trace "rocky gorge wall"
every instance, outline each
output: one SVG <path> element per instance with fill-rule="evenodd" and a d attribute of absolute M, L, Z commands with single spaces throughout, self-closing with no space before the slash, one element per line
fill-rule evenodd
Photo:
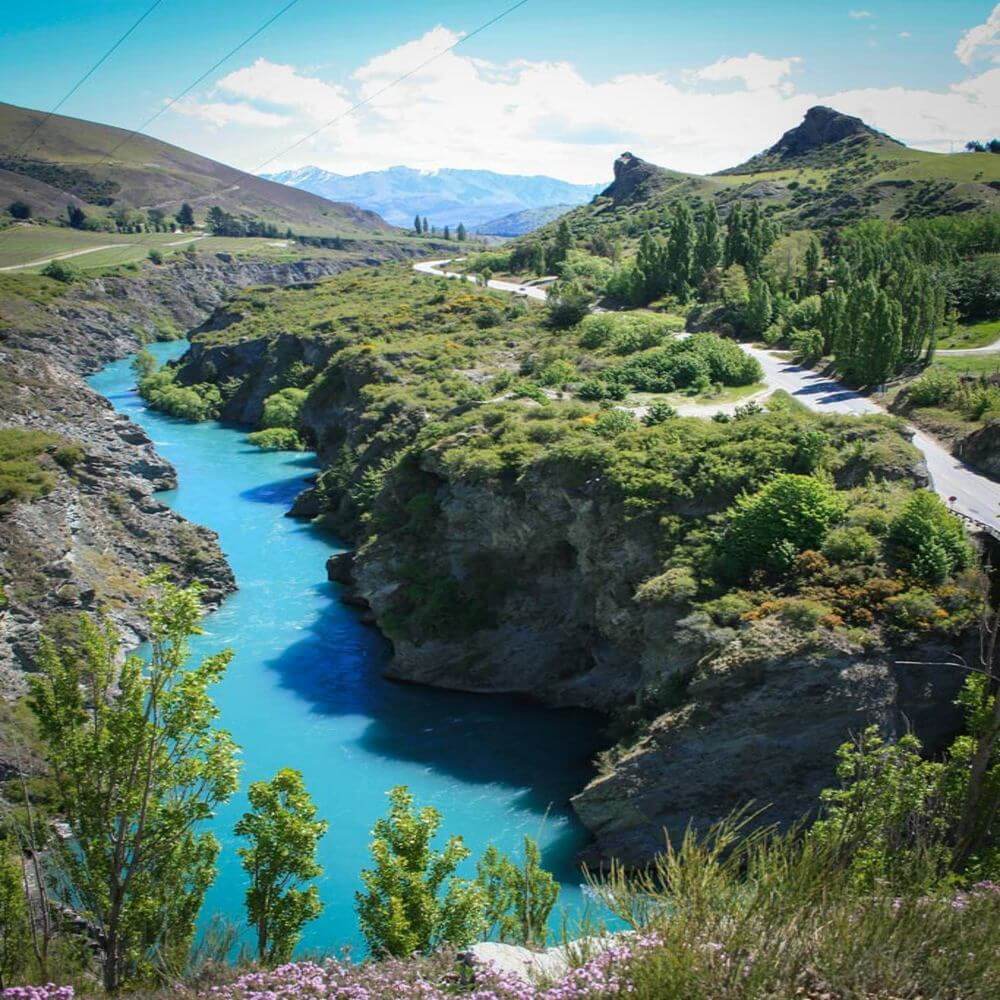
<path fill-rule="evenodd" d="M 387 457 L 412 440 L 429 418 L 417 405 L 398 406 L 373 427 L 364 387 L 388 375 L 371 359 L 328 364 L 336 348 L 327 340 L 278 331 L 226 344 L 197 339 L 178 370 L 180 382 L 230 384 L 225 416 L 255 425 L 267 395 L 282 385 L 288 367 L 300 363 L 324 374 L 300 414 L 304 429 L 333 473 L 346 444 L 356 463 L 331 485 L 326 475 L 297 501 L 295 513 L 325 518 L 346 536 L 366 540 L 353 552 L 330 559 L 329 576 L 345 585 L 346 600 L 363 608 L 394 644 L 389 676 L 399 680 L 480 693 L 519 693 L 553 705 L 590 707 L 634 720 L 622 744 L 602 756 L 600 775 L 572 800 L 577 812 L 596 839 L 590 861 L 613 856 L 640 865 L 663 846 L 663 830 L 677 836 L 692 822 L 702 828 L 752 799 L 763 809 L 762 822 L 792 823 L 814 806 L 821 789 L 833 782 L 836 746 L 869 723 L 894 736 L 914 727 L 932 751 L 946 744 L 961 723 L 952 702 L 963 677 L 958 672 L 897 662 L 940 659 L 949 647 L 927 643 L 919 650 L 875 649 L 822 630 L 802 635 L 769 619 L 743 629 L 720 627 L 682 603 L 637 600 L 637 587 L 661 571 L 656 518 L 625 516 L 615 492 L 601 482 L 532 469 L 519 476 L 475 482 L 453 475 L 438 448 L 421 449 L 381 493 L 363 529 L 352 512 L 352 490 Z M 916 486 L 926 485 L 926 471 L 915 452 L 911 463 L 891 472 Z M 841 471 L 846 481 L 861 482 L 869 471 L 861 466 Z M 204 327 L 220 330 L 229 322 L 222 309 Z"/>
<path fill-rule="evenodd" d="M 236 587 L 214 532 L 186 521 L 155 498 L 155 492 L 175 485 L 174 469 L 156 453 L 146 433 L 87 386 L 81 377 L 159 337 L 177 336 L 201 323 L 239 289 L 260 284 L 285 285 L 306 282 L 356 266 L 378 263 L 392 244 L 358 245 L 352 253 L 280 262 L 214 254 L 180 255 L 169 264 L 141 267 L 133 274 L 81 280 L 47 298 L 6 289 L 0 305 L 0 427 L 54 432 L 82 452 L 70 470 L 48 463 L 55 484 L 47 494 L 25 501 L 14 500 L 0 506 L 0 695 L 13 698 L 24 691 L 23 670 L 30 669 L 42 623 L 67 614 L 100 609 L 111 617 L 129 644 L 144 638 L 140 583 L 156 567 L 166 566 L 179 581 L 199 580 L 206 585 L 205 601 L 212 607 Z"/>

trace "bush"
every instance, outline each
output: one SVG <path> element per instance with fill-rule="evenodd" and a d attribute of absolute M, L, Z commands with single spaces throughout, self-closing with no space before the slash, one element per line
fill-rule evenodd
<path fill-rule="evenodd" d="M 159 265 L 163 263 L 164 258 L 162 253 L 159 249 L 153 248 L 148 251 L 148 259 L 155 265 Z"/>
<path fill-rule="evenodd" d="M 297 425 L 301 409 L 307 395 L 306 390 L 294 387 L 287 387 L 265 398 L 260 424 L 264 428 L 293 428 Z"/>
<path fill-rule="evenodd" d="M 890 525 L 889 538 L 895 560 L 925 583 L 940 584 L 957 571 L 965 568 L 972 563 L 972 552 L 961 521 L 950 512 L 942 500 L 932 492 L 920 490 L 913 495 Z"/>
<path fill-rule="evenodd" d="M 75 280 L 76 272 L 69 266 L 58 260 L 51 261 L 42 269 L 41 274 L 46 277 L 65 283 L 70 283 Z"/>
<path fill-rule="evenodd" d="M 575 281 L 559 281 L 553 283 L 549 290 L 547 300 L 547 324 L 556 329 L 563 329 L 574 326 L 587 316 L 592 302 L 592 297 L 581 284 Z"/>
<path fill-rule="evenodd" d="M 683 566 L 672 568 L 642 583 L 636 591 L 634 599 L 638 604 L 654 604 L 670 602 L 682 602 L 691 599 L 698 591 L 698 584 L 690 567 Z"/>
<path fill-rule="evenodd" d="M 16 200 L 9 205 L 8 212 L 12 218 L 20 220 L 25 220 L 30 218 L 32 214 L 31 206 L 25 202 L 20 200 Z"/>
<path fill-rule="evenodd" d="M 174 369 L 163 367 L 140 379 L 139 384 L 140 395 L 153 408 L 179 418 L 195 421 L 200 421 L 217 417 L 221 411 L 222 400 L 219 388 L 213 384 L 203 383 L 187 386 L 176 385 L 176 373 Z"/>
<path fill-rule="evenodd" d="M 275 427 L 252 432 L 248 436 L 248 442 L 258 448 L 268 451 L 279 451 L 283 450 L 294 451 L 303 450 L 304 446 L 297 431 L 291 428 Z"/>
<path fill-rule="evenodd" d="M 824 338 L 822 332 L 814 328 L 794 330 L 789 339 L 790 346 L 795 356 L 801 360 L 810 364 L 815 362 L 823 356 L 824 348 Z"/>
<path fill-rule="evenodd" d="M 865 528 L 857 526 L 834 528 L 829 532 L 822 548 L 822 552 L 832 563 L 869 564 L 875 562 L 880 552 L 880 543 Z"/>
<path fill-rule="evenodd" d="M 606 411 L 599 416 L 593 427 L 594 432 L 603 437 L 615 437 L 620 434 L 636 428 L 636 421 L 632 414 L 627 411 L 615 408 Z"/>
<path fill-rule="evenodd" d="M 906 391 L 906 400 L 916 407 L 937 406 L 948 401 L 954 397 L 960 387 L 960 380 L 957 374 L 949 369 L 941 368 L 931 368 L 910 384 Z"/>
<path fill-rule="evenodd" d="M 677 410 L 672 406 L 664 402 L 657 402 L 650 405 L 642 421 L 647 426 L 654 426 L 665 422 L 677 416 Z"/>
<path fill-rule="evenodd" d="M 777 476 L 756 493 L 739 497 L 734 505 L 720 555 L 722 573 L 732 576 L 743 576 L 757 569 L 775 572 L 787 570 L 798 553 L 806 549 L 817 549 L 821 547 L 827 531 L 844 513 L 845 505 L 832 486 L 814 477 L 785 473 Z"/>
<path fill-rule="evenodd" d="M 572 381 L 576 376 L 576 369 L 570 362 L 564 359 L 557 359 L 546 366 L 538 375 L 538 381 L 543 385 L 551 387 L 562 386 Z"/>

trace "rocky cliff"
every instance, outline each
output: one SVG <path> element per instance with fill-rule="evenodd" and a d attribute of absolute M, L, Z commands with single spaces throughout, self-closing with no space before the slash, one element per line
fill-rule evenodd
<path fill-rule="evenodd" d="M 178 371 L 179 382 L 227 385 L 225 416 L 255 425 L 266 399 L 296 372 L 311 388 L 300 416 L 301 427 L 329 468 L 298 502 L 297 513 L 325 518 L 358 543 L 355 552 L 330 559 L 329 574 L 391 639 L 394 652 L 388 674 L 399 680 L 483 693 L 520 693 L 552 704 L 592 707 L 616 717 L 618 745 L 602 757 L 600 775 L 573 799 L 578 813 L 596 838 L 592 860 L 613 855 L 640 864 L 663 845 L 663 829 L 678 835 L 690 820 L 703 827 L 750 799 L 765 807 L 764 821 L 791 823 L 814 805 L 819 790 L 833 782 L 836 746 L 868 723 L 897 734 L 912 724 L 933 749 L 946 741 L 959 724 L 951 702 L 962 679 L 958 673 L 897 663 L 944 653 L 929 641 L 919 651 L 905 650 L 905 641 L 877 642 L 865 631 L 800 625 L 772 615 L 759 621 L 740 620 L 747 603 L 721 622 L 693 606 L 684 594 L 696 581 L 670 577 L 657 595 L 646 584 L 664 578 L 665 525 L 706 524 L 730 501 L 725 492 L 678 489 L 665 508 L 629 510 L 618 484 L 570 450 L 537 463 L 516 457 L 526 442 L 506 444 L 499 429 L 540 411 L 534 401 L 491 414 L 473 404 L 453 406 L 454 425 L 399 388 L 408 371 L 402 346 L 383 353 L 350 347 L 350 336 L 296 320 L 296 302 L 273 329 L 245 319 L 254 310 L 244 301 L 241 318 L 221 309 L 203 327 Z M 821 430 L 842 457 L 830 468 L 844 490 L 875 482 L 904 491 L 928 482 L 919 456 L 891 422 L 830 421 Z M 791 413 L 757 446 L 747 444 L 749 461 L 818 427 L 794 428 Z M 551 419 L 527 420 L 529 440 L 550 441 L 558 430 Z M 478 473 L 465 465 L 492 448 L 501 467 Z M 386 393 L 393 403 L 374 405 Z"/>

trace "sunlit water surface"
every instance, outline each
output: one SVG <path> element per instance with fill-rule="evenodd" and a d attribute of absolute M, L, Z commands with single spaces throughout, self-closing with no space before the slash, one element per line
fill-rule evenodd
<path fill-rule="evenodd" d="M 177 468 L 179 488 L 159 495 L 180 514 L 217 532 L 240 589 L 206 620 L 206 634 L 193 643 L 196 655 L 231 646 L 236 653 L 225 680 L 214 690 L 224 724 L 242 747 L 243 767 L 240 793 L 217 816 L 212 825 L 223 845 L 218 878 L 207 898 L 203 919 L 217 913 L 241 921 L 245 882 L 231 829 L 246 807 L 245 787 L 287 765 L 299 769 L 330 829 L 321 846 L 323 915 L 308 927 L 301 949 L 333 952 L 349 944 L 357 954 L 362 947 L 353 906 L 374 820 L 386 811 L 386 791 L 396 784 L 408 785 L 420 803 L 434 804 L 443 814 L 446 833 L 460 833 L 477 856 L 489 843 L 516 852 L 524 834 L 535 835 L 543 846 L 545 863 L 564 884 L 554 929 L 564 916 L 574 923 L 586 908 L 574 855 L 587 841 L 568 806 L 568 797 L 585 783 L 599 739 L 599 721 L 587 713 L 546 709 L 514 699 L 465 695 L 389 683 L 380 674 L 390 652 L 385 641 L 337 599 L 337 585 L 324 580 L 324 561 L 343 546 L 334 537 L 284 514 L 316 465 L 313 455 L 262 452 L 248 445 L 245 432 L 217 423 L 189 424 L 147 410 L 135 392 L 129 357 L 109 365 L 88 382 L 148 432 L 156 449 Z M 186 341 L 151 346 L 160 362 L 180 356 Z"/>

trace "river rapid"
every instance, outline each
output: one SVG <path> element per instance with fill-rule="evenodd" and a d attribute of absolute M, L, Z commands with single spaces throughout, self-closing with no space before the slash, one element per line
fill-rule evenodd
<path fill-rule="evenodd" d="M 240 589 L 205 621 L 206 633 L 192 643 L 195 656 L 231 646 L 236 653 L 225 679 L 214 689 L 222 722 L 242 748 L 241 790 L 211 823 L 223 846 L 217 879 L 205 902 L 203 924 L 216 913 L 241 923 L 245 882 L 231 829 L 246 807 L 246 786 L 286 766 L 300 770 L 329 830 L 319 849 L 325 873 L 319 883 L 325 910 L 304 934 L 301 951 L 333 953 L 348 945 L 358 955 L 363 949 L 353 905 L 360 871 L 367 863 L 371 824 L 387 810 L 386 790 L 408 784 L 418 803 L 435 805 L 443 815 L 443 834 L 461 834 L 476 858 L 490 842 L 513 854 L 526 833 L 540 839 L 545 864 L 564 885 L 552 927 L 574 926 L 587 908 L 575 856 L 587 839 L 568 806 L 568 797 L 586 783 L 601 736 L 599 719 L 586 712 L 548 709 L 513 698 L 461 694 L 390 683 L 380 675 L 390 653 L 388 643 L 337 598 L 338 585 L 324 580 L 324 560 L 345 546 L 313 525 L 284 517 L 289 505 L 318 465 L 313 454 L 261 452 L 248 444 L 245 431 L 215 422 L 187 423 L 147 410 L 135 391 L 130 357 L 113 363 L 89 379 L 89 384 L 148 432 L 159 452 L 177 468 L 179 487 L 158 496 L 184 517 L 216 530 Z M 179 357 L 188 346 L 184 341 L 151 345 L 160 362 Z"/>

